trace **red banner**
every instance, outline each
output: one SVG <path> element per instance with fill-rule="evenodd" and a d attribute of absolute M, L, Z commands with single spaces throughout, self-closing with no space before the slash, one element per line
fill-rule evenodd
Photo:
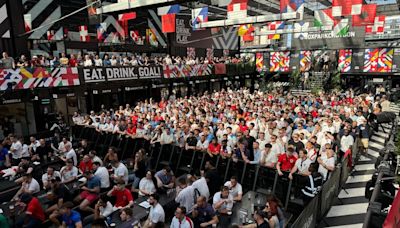
<path fill-rule="evenodd" d="M 216 64 L 214 65 L 215 69 L 215 74 L 218 75 L 222 75 L 226 74 L 226 65 L 224 64 Z"/>
<path fill-rule="evenodd" d="M 400 227 L 400 196 L 399 191 L 393 201 L 391 208 L 388 214 L 382 227 L 383 228 L 396 228 Z"/>
<path fill-rule="evenodd" d="M 165 33 L 171 33 L 175 32 L 175 14 L 165 14 L 167 15 L 162 15 L 162 32 Z"/>
<path fill-rule="evenodd" d="M 375 4 L 370 4 L 366 5 L 363 5 L 362 8 L 362 13 L 359 15 L 352 16 L 352 25 L 355 26 L 364 26 L 374 24 L 374 22 L 376 15 L 377 5 Z"/>

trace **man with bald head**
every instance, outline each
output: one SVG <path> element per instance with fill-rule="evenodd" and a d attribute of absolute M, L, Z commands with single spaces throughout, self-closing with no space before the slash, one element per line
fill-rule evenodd
<path fill-rule="evenodd" d="M 195 228 L 202 227 L 207 227 L 214 224 L 218 224 L 219 221 L 217 216 L 212 206 L 209 204 L 204 196 L 199 196 L 196 201 L 196 203 L 192 212 L 192 216 Z"/>

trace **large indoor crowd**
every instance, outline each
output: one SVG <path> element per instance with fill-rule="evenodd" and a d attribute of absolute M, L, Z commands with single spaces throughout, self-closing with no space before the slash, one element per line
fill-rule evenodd
<path fill-rule="evenodd" d="M 187 152 L 200 151 L 207 157 L 203 167 L 183 175 L 176 175 L 169 164 L 157 170 L 147 161 L 149 152 L 144 148 L 128 149 L 130 160 L 121 158 L 120 148 L 110 147 L 104 155 L 84 138 L 77 145 L 75 137 L 61 136 L 56 132 L 51 141 L 31 137 L 29 142 L 10 134 L 0 146 L 0 166 L 6 171 L 14 167 L 13 179 L 23 185 L 13 199 L 18 205 L 22 205 L 26 218 L 14 222 L 27 227 L 39 227 L 45 220 L 57 226 L 70 227 L 104 227 L 105 223 L 119 227 L 135 227 L 138 223 L 134 211 L 139 199 L 145 197 L 150 209 L 148 216 L 142 223 L 143 227 L 163 227 L 167 224 L 174 228 L 195 227 L 216 227 L 212 224 L 224 224 L 237 203 L 241 201 L 244 194 L 240 180 L 236 175 L 229 176 L 228 181 L 224 183 L 214 161 L 214 157 L 274 169 L 280 176 L 292 179 L 295 174 L 303 178 L 304 182 L 299 190 L 299 197 L 307 204 L 318 192 L 323 183 L 328 179 L 338 163 L 356 146 L 366 152 L 370 133 L 368 121 L 370 113 L 379 113 L 389 102 L 384 95 L 363 94 L 357 96 L 351 89 L 342 94 L 331 93 L 302 97 L 279 91 L 269 92 L 255 91 L 251 93 L 248 89 L 227 90 L 195 96 L 162 100 L 156 103 L 152 99 L 141 101 L 132 106 L 128 105 L 92 111 L 86 115 L 75 113 L 72 118 L 74 125 L 86 128 L 93 128 L 100 134 L 114 134 L 125 137 L 146 139 L 150 144 L 150 148 L 176 146 Z M 286 223 L 282 205 L 277 197 L 271 196 L 264 202 L 265 206 L 254 211 L 254 223 L 244 227 L 284 227 Z M 49 165 L 42 176 L 35 175 L 35 163 L 61 160 L 63 165 L 59 167 Z M 170 216 L 159 198 L 175 194 L 174 216 Z"/>
<path fill-rule="evenodd" d="M 34 55 L 29 59 L 26 55 L 22 55 L 17 58 L 10 57 L 6 52 L 3 52 L 0 61 L 0 68 L 9 69 L 28 67 L 99 67 L 122 66 L 138 66 L 161 65 L 193 65 L 200 64 L 235 63 L 245 63 L 250 61 L 252 59 L 244 57 L 240 58 L 227 56 L 221 57 L 211 57 L 207 58 L 201 57 L 185 57 L 165 55 L 163 56 L 152 56 L 150 57 L 144 54 L 129 54 L 124 55 L 120 54 L 110 54 L 106 53 L 102 55 L 89 53 L 85 54 L 68 54 L 62 53 L 58 56 L 52 56 Z"/>

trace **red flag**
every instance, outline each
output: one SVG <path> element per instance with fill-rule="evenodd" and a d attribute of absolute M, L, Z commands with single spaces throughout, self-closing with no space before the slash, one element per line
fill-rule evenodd
<path fill-rule="evenodd" d="M 167 15 L 162 15 L 162 32 L 165 33 L 171 33 L 175 32 L 175 15 L 177 14 L 165 14 Z"/>
<path fill-rule="evenodd" d="M 226 74 L 226 65 L 222 63 L 218 64 L 215 64 L 214 66 L 216 76 L 217 75 Z"/>
<path fill-rule="evenodd" d="M 249 42 L 247 41 L 253 41 L 254 39 L 254 26 L 251 26 L 243 36 L 243 41 Z"/>
<path fill-rule="evenodd" d="M 390 228 L 399 227 L 400 211 L 399 212 L 400 204 L 400 193 L 399 191 L 396 195 L 395 199 L 394 199 L 391 207 L 382 227 L 385 228 Z"/>
<path fill-rule="evenodd" d="M 118 16 L 118 20 L 121 21 L 126 21 L 131 20 L 136 18 L 136 12 L 129 12 L 131 13 L 127 13 L 119 14 Z"/>
<path fill-rule="evenodd" d="M 356 15 L 352 16 L 352 25 L 355 26 L 364 26 L 368 25 L 373 24 L 375 19 L 377 6 L 376 4 L 369 4 L 367 5 L 363 5 L 362 8 L 362 12 L 360 15 Z"/>

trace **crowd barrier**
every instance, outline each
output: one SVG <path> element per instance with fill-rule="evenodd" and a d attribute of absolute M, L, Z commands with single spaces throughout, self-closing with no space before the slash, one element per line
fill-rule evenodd
<path fill-rule="evenodd" d="M 215 75 L 223 75 L 234 76 L 248 74 L 252 74 L 256 72 L 254 63 L 228 64 L 219 63 L 221 64 L 206 64 L 184 65 L 161 65 L 139 66 L 94 67 L 61 67 L 55 68 L 43 67 L 27 68 L 5 69 L 0 69 L 0 74 L 3 75 L 0 79 L 0 91 L 26 89 L 43 88 L 60 87 L 77 86 L 82 84 L 132 80 L 145 79 L 160 79 L 200 77 Z"/>
<path fill-rule="evenodd" d="M 285 171 L 283 176 L 279 176 L 275 168 L 264 167 L 257 165 L 248 164 L 240 160 L 236 162 L 229 158 L 223 158 L 220 156 L 208 157 L 207 153 L 201 151 L 191 150 L 187 151 L 183 148 L 173 145 L 165 145 L 155 144 L 151 145 L 147 139 L 128 137 L 124 135 L 109 133 L 103 133 L 97 132 L 94 128 L 81 126 L 73 126 L 73 133 L 76 138 L 90 140 L 95 145 L 94 149 L 98 152 L 99 155 L 104 156 L 108 148 L 112 146 L 119 148 L 118 155 L 122 160 L 131 158 L 138 149 L 143 148 L 146 150 L 148 158 L 148 165 L 153 169 L 157 170 L 161 168 L 165 165 L 171 166 L 177 176 L 186 173 L 192 173 L 201 169 L 207 160 L 212 160 L 222 176 L 224 181 L 228 180 L 233 174 L 238 177 L 244 191 L 251 191 L 275 194 L 283 203 L 286 210 L 289 204 L 291 203 L 290 196 L 293 191 L 299 188 L 299 180 L 300 176 L 295 174 L 293 180 L 287 179 L 288 173 Z M 353 158 L 352 154 L 359 154 L 358 147 L 354 147 L 355 151 L 346 154 L 342 162 L 336 166 L 335 171 L 329 173 L 330 177 L 324 184 L 319 194 L 307 206 L 302 205 L 303 209 L 291 227 L 315 227 L 315 225 L 329 210 L 350 174 L 349 160 Z"/>

